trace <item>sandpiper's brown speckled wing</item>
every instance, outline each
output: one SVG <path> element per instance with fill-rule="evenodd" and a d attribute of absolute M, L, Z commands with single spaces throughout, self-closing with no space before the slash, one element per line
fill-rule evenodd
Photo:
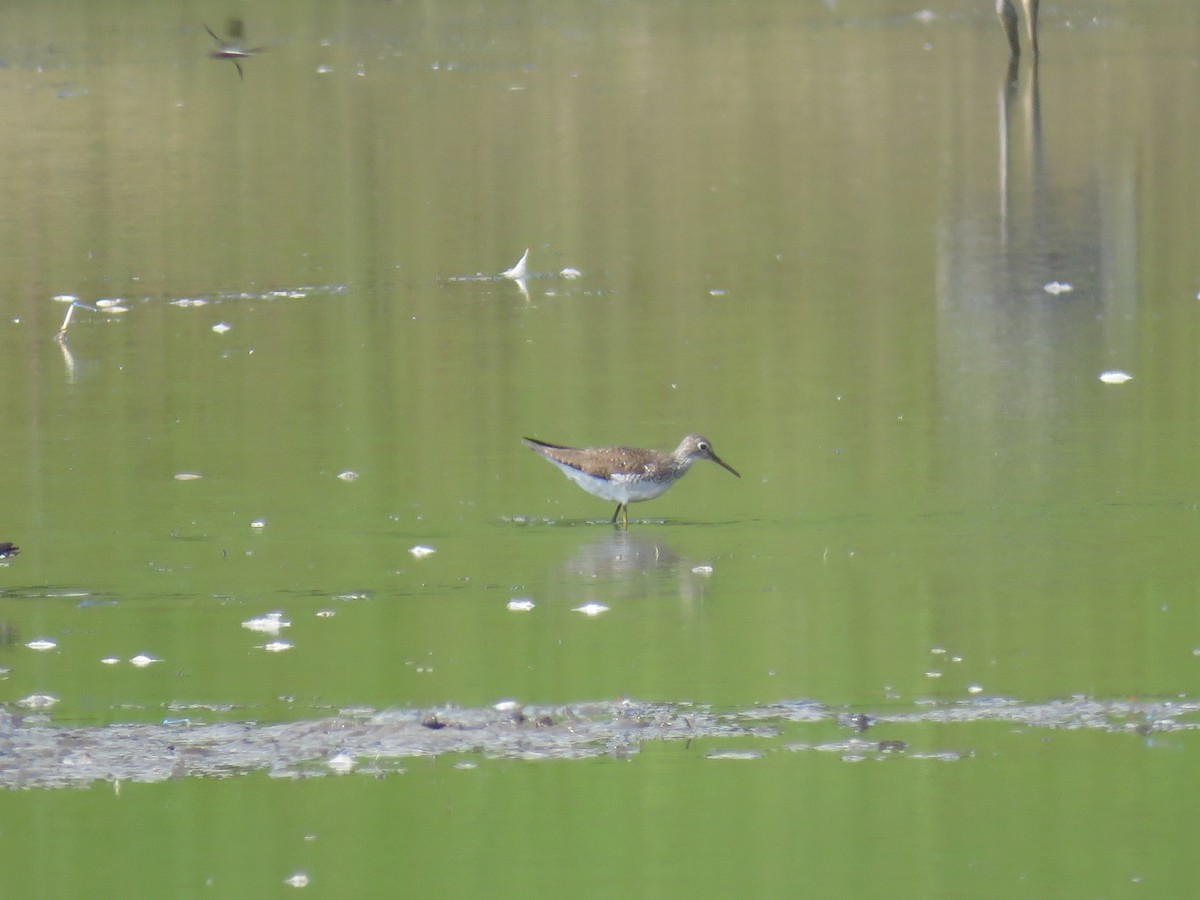
<path fill-rule="evenodd" d="M 613 448 L 569 448 L 526 437 L 522 440 L 532 449 L 544 456 L 594 477 L 608 479 L 613 475 L 642 476 L 649 474 L 655 469 L 658 457 L 667 455 L 636 448 L 619 447 Z"/>

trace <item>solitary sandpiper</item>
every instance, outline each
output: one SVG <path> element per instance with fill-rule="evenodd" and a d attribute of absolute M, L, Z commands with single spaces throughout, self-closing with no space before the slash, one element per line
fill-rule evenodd
<path fill-rule="evenodd" d="M 612 519 L 614 526 L 622 515 L 624 523 L 628 527 L 628 504 L 650 500 L 662 494 L 684 475 L 697 460 L 711 460 L 740 478 L 739 473 L 715 454 L 709 441 L 701 435 L 691 433 L 671 452 L 625 447 L 595 448 L 571 448 L 547 443 L 530 438 L 523 438 L 524 444 L 558 467 L 566 476 L 592 495 L 619 503 Z"/>

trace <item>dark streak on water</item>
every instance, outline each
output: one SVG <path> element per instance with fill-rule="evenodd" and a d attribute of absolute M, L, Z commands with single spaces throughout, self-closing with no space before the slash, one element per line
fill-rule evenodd
<path fill-rule="evenodd" d="M 349 770 L 380 775 L 403 772 L 402 759 L 468 753 L 486 757 L 529 760 L 592 758 L 607 755 L 626 758 L 647 741 L 704 741 L 709 758 L 756 758 L 773 750 L 834 752 L 849 760 L 872 756 L 957 760 L 974 755 L 968 746 L 913 752 L 885 726 L 997 722 L 1030 729 L 1084 729 L 1138 735 L 1197 730 L 1200 702 L 1147 702 L 1077 699 L 1036 705 L 992 698 L 899 711 L 850 713 L 813 702 L 800 701 L 722 712 L 700 705 L 643 703 L 624 701 L 499 711 L 491 708 L 349 712 L 329 718 L 280 724 L 120 725 L 91 728 L 65 728 L 23 722 L 18 716 L 0 712 L 0 785 L 10 788 L 80 787 L 99 781 L 155 782 L 190 776 L 228 776 L 258 772 L 286 778 L 308 777 Z M 766 741 L 797 737 L 807 726 L 828 737 L 831 727 L 844 729 L 847 736 L 813 743 Z M 746 739 L 764 741 L 760 749 L 747 750 Z"/>

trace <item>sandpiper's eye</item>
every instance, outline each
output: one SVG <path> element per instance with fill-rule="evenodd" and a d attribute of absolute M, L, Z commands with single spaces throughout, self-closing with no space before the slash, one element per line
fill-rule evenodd
<path fill-rule="evenodd" d="M 707 442 L 702 441 L 697 444 L 698 449 L 702 451 L 706 451 L 710 449 L 710 448 Z"/>

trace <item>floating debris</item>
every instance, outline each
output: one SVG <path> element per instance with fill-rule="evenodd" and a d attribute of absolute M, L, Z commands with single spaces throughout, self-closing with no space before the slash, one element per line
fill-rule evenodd
<path fill-rule="evenodd" d="M 493 709 L 499 712 L 511 712 L 520 708 L 520 706 L 516 700 L 507 699 L 505 700 L 499 701 L 493 705 Z"/>
<path fill-rule="evenodd" d="M 507 602 L 506 608 L 511 611 L 520 611 L 524 612 L 529 611 L 535 608 L 535 603 L 530 598 L 514 598 Z"/>
<path fill-rule="evenodd" d="M 122 661 L 117 657 L 110 657 L 101 658 L 100 662 L 105 665 L 109 665 L 110 666 L 119 664 Z"/>
<path fill-rule="evenodd" d="M 135 656 L 130 659 L 129 662 L 136 667 L 143 668 L 162 660 L 147 654 L 142 653 Z"/>
<path fill-rule="evenodd" d="M 429 556 L 436 552 L 436 549 L 431 547 L 421 545 L 417 545 L 409 549 L 410 554 L 416 558 L 421 559 Z"/>
<path fill-rule="evenodd" d="M 73 300 L 69 306 L 59 330 L 55 335 L 55 339 L 61 344 L 65 343 L 67 330 L 73 317 L 74 311 L 77 307 L 97 311 L 95 308 L 82 303 L 77 300 Z"/>
<path fill-rule="evenodd" d="M 347 470 L 340 473 L 335 477 L 345 482 L 353 482 L 359 478 L 359 474 L 352 470 Z"/>
<path fill-rule="evenodd" d="M 340 752 L 335 755 L 326 761 L 326 765 L 337 774 L 347 774 L 354 770 L 356 763 L 355 758 L 349 754 L 344 752 Z"/>
<path fill-rule="evenodd" d="M 286 641 L 274 641 L 262 645 L 261 648 L 267 652 L 275 653 L 282 652 L 293 648 L 293 644 Z"/>
<path fill-rule="evenodd" d="M 242 627 L 252 631 L 270 634 L 279 634 L 282 628 L 291 626 L 291 621 L 283 620 L 283 612 L 275 611 L 259 617 L 255 617 L 241 622 Z"/>
<path fill-rule="evenodd" d="M 254 529 L 260 530 L 265 528 L 268 522 L 264 519 L 255 519 L 250 523 L 250 527 Z"/>
<path fill-rule="evenodd" d="M 1117 370 L 1104 371 L 1098 376 L 1100 381 L 1107 384 L 1123 384 L 1133 379 L 1133 376 L 1123 371 Z"/>
<path fill-rule="evenodd" d="M 232 330 L 232 325 L 222 321 L 212 326 L 212 331 L 217 334 L 224 334 L 231 330 Z"/>
<path fill-rule="evenodd" d="M 56 302 L 73 303 L 79 300 L 78 295 L 66 294 L 60 294 L 52 297 L 51 299 Z"/>
<path fill-rule="evenodd" d="M 712 566 L 707 564 L 701 564 L 692 568 L 691 573 L 703 575 L 711 575 L 714 570 Z"/>
<path fill-rule="evenodd" d="M 1043 286 L 1043 290 L 1047 293 L 1056 296 L 1061 294 L 1070 292 L 1074 290 L 1073 285 L 1066 283 L 1056 281 L 1052 281 Z"/>
<path fill-rule="evenodd" d="M 60 699 L 53 695 L 47 694 L 32 694 L 16 701 L 16 705 L 26 709 L 46 709 L 58 703 Z"/>
<path fill-rule="evenodd" d="M 116 299 L 110 299 L 107 298 L 96 300 L 94 304 L 97 309 L 104 310 L 108 310 L 119 307 L 120 301 Z"/>
<path fill-rule="evenodd" d="M 1141 701 L 1080 697 L 1037 704 L 998 698 L 919 702 L 903 708 L 890 701 L 879 710 L 855 711 L 872 720 L 884 739 L 871 742 L 854 733 L 829 741 L 831 727 L 848 713 L 844 708 L 804 699 L 734 708 L 696 703 L 639 702 L 629 699 L 524 707 L 522 717 L 495 708 L 350 709 L 312 720 L 238 724 L 191 722 L 178 718 L 159 724 L 57 728 L 29 720 L 4 723 L 5 752 L 0 755 L 0 787 L 26 789 L 79 787 L 119 781 L 164 782 L 171 778 L 242 777 L 266 772 L 276 777 L 332 776 L 328 761 L 344 753 L 356 760 L 355 772 L 378 776 L 402 772 L 404 759 L 468 759 L 486 767 L 491 760 L 566 761 L 630 755 L 643 745 L 673 741 L 694 748 L 696 743 L 718 759 L 754 759 L 745 753 L 833 753 L 848 761 L 877 759 L 958 761 L 976 756 L 972 745 L 988 741 L 975 724 L 1008 725 L 1005 741 L 1023 742 L 1030 753 L 1057 732 L 1092 731 L 1112 749 L 1124 747 L 1130 736 L 1175 734 L 1185 743 L 1200 730 L 1199 701 Z M 17 702 L 25 709 L 43 709 L 59 699 L 42 693 Z M 919 734 L 930 748 L 914 753 L 908 744 Z M 893 725 L 903 727 L 905 742 L 881 730 Z M 164 764 L 165 759 L 186 759 L 186 771 Z M 441 722 L 449 727 L 432 730 L 426 722 Z"/>
<path fill-rule="evenodd" d="M 754 760 L 762 758 L 764 754 L 760 751 L 747 751 L 730 750 L 728 751 L 713 751 L 706 754 L 705 758 L 712 760 Z"/>
<path fill-rule="evenodd" d="M 321 609 L 316 612 L 315 616 L 319 618 L 328 618 L 332 617 L 336 615 L 336 611 L 329 609 Z"/>
<path fill-rule="evenodd" d="M 48 651 L 56 648 L 57 644 L 54 640 L 46 638 L 42 638 L 29 641 L 26 643 L 26 647 L 32 650 L 41 652 Z"/>
<path fill-rule="evenodd" d="M 571 610 L 580 612 L 590 617 L 597 616 L 609 610 L 609 607 L 599 603 L 591 602 Z"/>
<path fill-rule="evenodd" d="M 527 265 L 531 247 L 527 247 L 518 261 L 511 268 L 504 270 L 501 274 L 502 277 L 517 281 L 523 280 L 527 278 Z"/>
<path fill-rule="evenodd" d="M 307 887 L 310 882 L 310 878 L 306 872 L 301 871 L 295 873 L 285 880 L 283 884 L 296 888 L 300 888 Z"/>
<path fill-rule="evenodd" d="M 202 474 L 193 472 L 182 472 L 174 475 L 174 479 L 178 481 L 192 481 L 202 479 Z"/>
<path fill-rule="evenodd" d="M 582 274 L 579 270 L 572 267 L 564 267 L 559 273 L 562 278 L 570 280 L 576 280 L 580 278 Z"/>

